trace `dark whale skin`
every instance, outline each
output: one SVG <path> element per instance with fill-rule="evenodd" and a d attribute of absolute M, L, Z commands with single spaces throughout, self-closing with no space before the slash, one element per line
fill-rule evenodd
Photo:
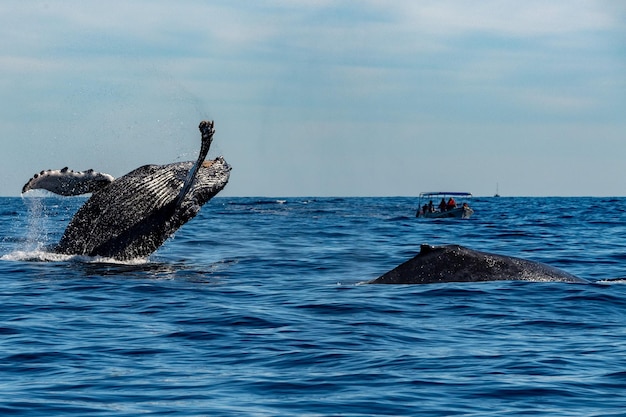
<path fill-rule="evenodd" d="M 518 258 L 478 251 L 457 245 L 432 246 L 423 244 L 418 255 L 377 278 L 368 282 L 372 284 L 425 284 L 455 282 L 472 282 L 510 280 L 541 282 L 557 282 L 588 283 L 588 281 L 551 266 L 541 263 Z"/>

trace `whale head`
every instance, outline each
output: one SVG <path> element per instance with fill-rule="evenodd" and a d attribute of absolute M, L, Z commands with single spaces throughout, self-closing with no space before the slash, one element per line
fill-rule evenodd
<path fill-rule="evenodd" d="M 197 215 L 201 208 L 206 203 L 223 189 L 227 184 L 230 178 L 231 166 L 220 156 L 213 160 L 205 160 L 198 169 L 194 181 L 177 208 L 178 215 L 183 223 L 189 220 Z"/>

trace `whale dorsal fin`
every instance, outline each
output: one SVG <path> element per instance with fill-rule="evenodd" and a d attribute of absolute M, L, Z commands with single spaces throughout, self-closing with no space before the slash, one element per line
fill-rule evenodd
<path fill-rule="evenodd" d="M 435 247 L 431 245 L 427 244 L 421 244 L 420 247 L 420 254 L 424 255 L 425 254 L 429 253 L 435 249 Z"/>
<path fill-rule="evenodd" d="M 35 189 L 44 189 L 59 195 L 70 196 L 92 193 L 106 186 L 114 181 L 114 177 L 108 174 L 95 171 L 91 169 L 84 171 L 73 171 L 66 167 L 60 170 L 46 170 L 34 175 L 22 188 L 22 193 Z"/>

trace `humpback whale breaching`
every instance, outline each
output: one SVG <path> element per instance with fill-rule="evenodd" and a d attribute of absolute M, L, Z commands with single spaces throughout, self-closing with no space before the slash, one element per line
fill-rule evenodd
<path fill-rule="evenodd" d="M 457 245 L 434 246 L 422 245 L 419 254 L 379 277 L 368 282 L 372 284 L 422 284 L 452 282 L 472 282 L 506 280 L 517 280 L 539 282 L 563 282 L 588 283 L 588 281 L 551 266 L 541 263 L 518 258 L 478 251 Z"/>
<path fill-rule="evenodd" d="M 202 206 L 226 186 L 231 168 L 222 157 L 205 161 L 215 132 L 213 122 L 202 121 L 199 126 L 201 134 L 201 149 L 197 160 L 163 165 L 147 165 L 140 167 L 117 179 L 107 174 L 94 171 L 76 172 L 68 169 L 43 171 L 31 178 L 23 187 L 22 193 L 35 189 L 44 189 L 65 196 L 93 193 L 73 217 L 59 242 L 51 249 L 58 254 L 99 256 L 121 260 L 147 257 L 162 245 L 164 241 L 183 225 L 198 214 Z"/>

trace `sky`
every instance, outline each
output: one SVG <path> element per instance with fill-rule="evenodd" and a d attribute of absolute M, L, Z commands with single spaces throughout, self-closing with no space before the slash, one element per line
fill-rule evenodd
<path fill-rule="evenodd" d="M 221 196 L 414 196 L 423 191 L 466 191 L 481 195 L 526 196 L 626 196 L 626 7 L 625 2 L 568 0 L 537 1 L 377 0 L 348 1 L 306 0 L 229 0 L 39 1 L 3 0 L 0 4 L 0 138 L 0 196 L 16 196 L 34 172 L 68 166 L 74 170 L 96 169 L 118 177 L 144 164 L 195 160 L 200 145 L 199 121 L 215 120 L 216 132 L 210 156 L 223 155 L 232 166 L 231 179 Z"/>

